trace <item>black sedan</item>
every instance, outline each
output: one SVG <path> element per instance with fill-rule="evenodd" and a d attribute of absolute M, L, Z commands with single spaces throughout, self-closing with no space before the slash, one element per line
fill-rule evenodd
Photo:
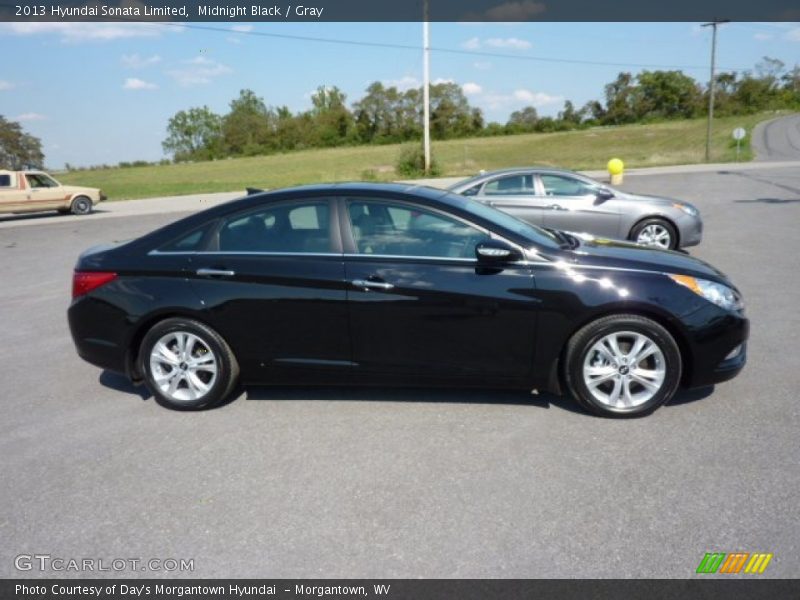
<path fill-rule="evenodd" d="M 733 377 L 745 366 L 748 326 L 739 292 L 719 270 L 686 254 L 541 229 L 474 200 L 439 190 L 395 184 L 340 184 L 302 187 L 253 195 L 187 217 L 126 244 L 89 249 L 77 260 L 68 322 L 79 354 L 89 362 L 147 384 L 158 402 L 173 409 L 199 409 L 219 404 L 240 384 L 346 384 L 480 386 L 521 388 L 571 394 L 584 408 L 604 416 L 647 415 L 670 399 L 679 387 L 707 386 Z"/>

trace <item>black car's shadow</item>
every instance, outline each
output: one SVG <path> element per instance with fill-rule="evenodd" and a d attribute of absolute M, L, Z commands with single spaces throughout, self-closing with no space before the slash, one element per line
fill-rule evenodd
<path fill-rule="evenodd" d="M 588 416 L 570 397 L 544 393 L 536 395 L 524 391 L 499 389 L 478 389 L 412 388 L 392 388 L 344 386 L 340 387 L 282 386 L 246 386 L 230 396 L 228 400 L 214 408 L 223 408 L 237 400 L 272 401 L 345 401 L 376 402 L 408 402 L 473 404 L 523 405 L 546 409 L 553 407 Z M 102 371 L 98 382 L 106 388 L 148 400 L 153 396 L 145 385 L 135 386 L 124 376 L 108 371 Z M 679 390 L 667 406 L 678 406 L 706 398 L 714 392 L 714 386 L 689 390 Z"/>

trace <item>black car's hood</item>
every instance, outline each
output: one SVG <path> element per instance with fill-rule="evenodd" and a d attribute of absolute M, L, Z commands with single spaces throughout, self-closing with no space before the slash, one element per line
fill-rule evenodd
<path fill-rule="evenodd" d="M 580 245 L 569 252 L 570 258 L 574 264 L 622 268 L 688 275 L 732 285 L 726 275 L 706 262 L 682 252 L 657 249 L 633 243 L 596 238 L 580 240 Z"/>

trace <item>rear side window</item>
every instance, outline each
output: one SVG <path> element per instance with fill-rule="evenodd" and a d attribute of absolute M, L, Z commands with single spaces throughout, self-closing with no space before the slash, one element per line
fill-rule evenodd
<path fill-rule="evenodd" d="M 166 245 L 159 248 L 159 252 L 196 252 L 204 249 L 206 240 L 211 228 L 212 224 L 207 224 L 199 228 L 174 240 Z"/>
<path fill-rule="evenodd" d="M 11 179 L 10 175 L 4 174 L 6 175 L 0 175 L 0 188 L 5 187 L 10 187 L 11 185 Z"/>
<path fill-rule="evenodd" d="M 233 216 L 223 221 L 218 234 L 218 250 L 223 252 L 320 253 L 331 252 L 330 219 L 330 209 L 328 201 L 302 201 L 266 207 L 259 210 Z"/>

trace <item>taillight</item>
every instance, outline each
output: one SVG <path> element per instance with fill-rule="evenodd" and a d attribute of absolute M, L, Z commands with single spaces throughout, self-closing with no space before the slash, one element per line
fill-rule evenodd
<path fill-rule="evenodd" d="M 117 274 L 112 272 L 85 272 L 75 271 L 73 275 L 72 298 L 74 299 L 90 292 L 95 289 L 112 281 L 117 278 Z"/>

